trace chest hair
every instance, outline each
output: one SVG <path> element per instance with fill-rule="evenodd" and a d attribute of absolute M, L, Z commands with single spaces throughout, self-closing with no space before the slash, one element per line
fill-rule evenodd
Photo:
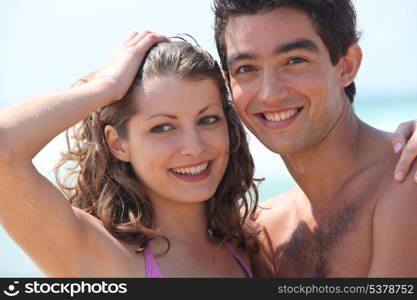
<path fill-rule="evenodd" d="M 354 221 L 358 208 L 353 205 L 349 205 L 340 210 L 321 224 L 313 232 L 304 221 L 299 222 L 288 241 L 283 247 L 280 257 L 279 272 L 289 273 L 298 277 L 327 277 L 330 272 L 329 260 L 331 250 L 339 244 L 347 234 L 353 230 L 354 226 Z"/>

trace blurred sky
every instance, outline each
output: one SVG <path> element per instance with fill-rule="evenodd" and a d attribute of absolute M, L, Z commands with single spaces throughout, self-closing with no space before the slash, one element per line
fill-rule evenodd
<path fill-rule="evenodd" d="M 150 29 L 169 35 L 184 32 L 192 34 L 204 48 L 216 55 L 213 37 L 213 20 L 211 8 L 211 0 L 154 0 L 150 1 L 134 0 L 0 0 L 0 36 L 2 40 L 0 50 L 0 108 L 23 98 L 65 88 L 77 78 L 84 74 L 97 69 L 100 65 L 130 30 L 139 30 Z M 364 49 L 364 63 L 357 79 L 359 90 L 371 92 L 381 90 L 398 90 L 417 89 L 416 81 L 417 59 L 415 59 L 417 46 L 417 1 L 413 0 L 390 1 L 386 0 L 356 0 L 359 28 L 363 33 L 361 44 Z"/>

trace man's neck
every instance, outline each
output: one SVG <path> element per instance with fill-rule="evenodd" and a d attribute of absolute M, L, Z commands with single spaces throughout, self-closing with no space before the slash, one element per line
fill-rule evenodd
<path fill-rule="evenodd" d="M 330 132 L 323 141 L 315 147 L 307 152 L 295 155 L 283 155 L 282 157 L 288 169 L 291 174 L 313 205 L 318 204 L 326 204 L 326 199 L 333 201 L 335 195 L 339 195 L 343 187 L 353 178 L 375 162 L 379 155 L 374 151 L 377 144 L 384 144 L 385 135 L 361 121 L 354 113 L 351 105 L 347 104 Z M 389 148 L 383 148 L 385 152 Z M 386 143 L 388 147 L 390 143 Z"/>

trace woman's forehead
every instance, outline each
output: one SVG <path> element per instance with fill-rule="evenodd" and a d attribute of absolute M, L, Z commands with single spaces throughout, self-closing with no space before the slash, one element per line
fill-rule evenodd
<path fill-rule="evenodd" d="M 222 102 L 220 90 L 218 86 L 214 80 L 210 78 L 198 80 L 180 79 L 173 76 L 163 76 L 146 80 L 135 93 L 136 100 L 139 110 L 145 113 L 151 113 L 156 110 L 175 111 L 180 111 L 189 109 L 193 110 L 209 106 L 217 106 L 222 107 Z"/>

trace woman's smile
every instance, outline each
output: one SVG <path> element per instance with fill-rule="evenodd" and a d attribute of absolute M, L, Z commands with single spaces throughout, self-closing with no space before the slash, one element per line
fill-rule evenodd
<path fill-rule="evenodd" d="M 179 179 L 188 182 L 194 182 L 201 181 L 209 177 L 211 169 L 213 162 L 213 160 L 209 160 L 211 161 L 208 161 L 191 165 L 175 168 L 170 169 L 171 172 Z"/>

